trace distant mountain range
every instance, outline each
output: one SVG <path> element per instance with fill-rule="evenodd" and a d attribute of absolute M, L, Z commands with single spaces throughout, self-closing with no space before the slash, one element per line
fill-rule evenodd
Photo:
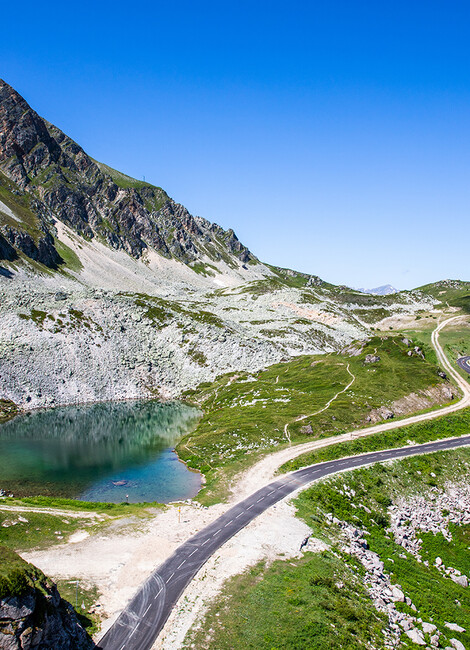
<path fill-rule="evenodd" d="M 386 295 L 393 294 L 398 292 L 398 290 L 388 283 L 387 285 L 383 285 L 372 289 L 358 288 L 357 290 L 363 293 L 369 294 L 380 295 Z"/>

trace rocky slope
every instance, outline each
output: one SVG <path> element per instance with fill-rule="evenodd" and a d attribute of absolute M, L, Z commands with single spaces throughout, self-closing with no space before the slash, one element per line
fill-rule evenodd
<path fill-rule="evenodd" d="M 172 398 L 203 381 L 212 381 L 218 374 L 239 370 L 255 371 L 284 358 L 339 349 L 355 340 L 367 337 L 371 325 L 396 314 L 408 315 L 430 310 L 438 298 L 425 292 L 374 296 L 323 282 L 320 278 L 262 264 L 232 233 L 191 214 L 160 188 L 138 181 L 93 160 L 71 139 L 41 117 L 6 83 L 0 80 L 0 398 L 27 408 L 79 402 L 145 397 Z"/>
<path fill-rule="evenodd" d="M 160 188 L 130 178 L 94 161 L 71 139 L 60 130 L 40 117 L 14 89 L 0 79 L 0 200 L 0 209 L 3 219 L 0 236 L 0 255 L 9 261 L 20 251 L 29 258 L 55 268 L 64 262 L 54 243 L 55 230 L 54 221 L 58 219 L 69 226 L 78 234 L 87 239 L 98 238 L 112 248 L 123 250 L 138 259 L 150 248 L 167 258 L 173 258 L 188 263 L 205 259 L 215 261 L 223 260 L 232 265 L 257 261 L 253 255 L 238 240 L 232 230 L 225 231 L 218 226 L 198 217 L 194 217 L 181 205 L 176 203 Z"/>
<path fill-rule="evenodd" d="M 62 599 L 54 583 L 46 578 L 39 569 L 27 563 L 14 553 L 2 547 L 1 552 L 2 565 L 0 585 L 0 649 L 5 650 L 82 650 L 91 650 L 95 645 L 79 622 L 72 606 Z"/>

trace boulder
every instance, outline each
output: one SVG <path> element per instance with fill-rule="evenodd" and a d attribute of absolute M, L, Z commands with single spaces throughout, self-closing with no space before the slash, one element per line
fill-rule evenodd
<path fill-rule="evenodd" d="M 462 586 L 463 587 L 468 587 L 468 579 L 466 575 L 452 575 L 451 578 L 454 582 Z"/>
<path fill-rule="evenodd" d="M 405 597 L 403 591 L 397 586 L 393 585 L 391 588 L 392 593 L 392 597 L 395 602 L 403 602 L 405 601 Z"/>
<path fill-rule="evenodd" d="M 426 634 L 432 634 L 436 631 L 437 627 L 433 624 L 427 622 L 423 622 L 422 625 L 423 632 Z"/>
<path fill-rule="evenodd" d="M 466 650 L 465 647 L 462 642 L 454 638 L 450 639 L 450 641 L 451 645 L 454 650 Z"/>
<path fill-rule="evenodd" d="M 457 624 L 453 623 L 445 622 L 445 626 L 449 629 L 456 632 L 461 633 L 462 633 L 466 631 L 466 629 L 462 627 Z"/>
<path fill-rule="evenodd" d="M 411 628 L 413 629 L 407 630 L 405 632 L 408 637 L 409 637 L 412 642 L 418 645 L 422 646 L 426 645 L 422 632 L 415 628 Z"/>

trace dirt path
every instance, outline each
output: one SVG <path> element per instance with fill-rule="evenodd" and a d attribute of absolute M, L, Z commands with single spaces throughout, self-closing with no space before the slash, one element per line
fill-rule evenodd
<path fill-rule="evenodd" d="M 90 519 L 95 519 L 104 520 L 107 516 L 93 511 L 62 510 L 55 508 L 48 508 L 29 506 L 12 506 L 8 505 L 8 498 L 5 498 L 6 504 L 0 504 L 0 510 L 11 512 L 32 512 L 41 514 L 49 514 L 55 516 L 65 516 L 69 518 Z"/>
<path fill-rule="evenodd" d="M 317 415 L 323 412 L 329 408 L 333 401 L 335 401 L 338 397 L 340 395 L 345 392 L 351 387 L 354 382 L 356 378 L 354 374 L 350 370 L 350 363 L 347 366 L 347 371 L 352 378 L 349 384 L 330 399 L 324 407 L 311 414 L 305 415 L 299 417 L 294 421 L 298 422 Z M 284 430 L 285 435 L 290 444 L 291 442 L 290 435 L 288 429 L 290 423 L 286 423 Z"/>
<path fill-rule="evenodd" d="M 435 418 L 452 413 L 470 406 L 470 386 L 450 364 L 446 358 L 438 339 L 440 330 L 450 323 L 466 317 L 456 316 L 445 320 L 436 327 L 432 334 L 432 341 L 439 361 L 458 386 L 463 395 L 457 403 L 426 413 L 406 418 L 399 421 L 390 421 L 328 438 L 301 444 L 275 452 L 264 458 L 240 476 L 235 477 L 232 483 L 232 496 L 231 503 L 244 498 L 270 481 L 279 467 L 290 460 L 304 453 L 328 446 L 358 438 L 367 436 Z"/>

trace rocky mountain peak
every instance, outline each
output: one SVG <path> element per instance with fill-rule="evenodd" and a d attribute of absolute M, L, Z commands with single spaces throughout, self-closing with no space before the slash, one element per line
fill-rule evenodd
<path fill-rule="evenodd" d="M 227 265 L 235 267 L 242 263 L 256 260 L 247 248 L 241 244 L 232 230 L 227 231 L 201 218 L 194 217 L 181 205 L 172 200 L 163 189 L 132 178 L 94 160 L 75 142 L 56 127 L 40 117 L 18 93 L 4 81 L 0 81 L 0 193 L 5 199 L 0 206 L 0 259 L 12 259 L 8 246 L 51 267 L 60 265 L 61 259 L 54 246 L 55 229 L 54 225 L 57 219 L 71 228 L 79 235 L 90 240 L 96 238 L 112 248 L 123 250 L 133 257 L 139 258 L 150 248 L 163 256 L 176 259 L 186 264 L 208 261 L 224 261 Z"/>

